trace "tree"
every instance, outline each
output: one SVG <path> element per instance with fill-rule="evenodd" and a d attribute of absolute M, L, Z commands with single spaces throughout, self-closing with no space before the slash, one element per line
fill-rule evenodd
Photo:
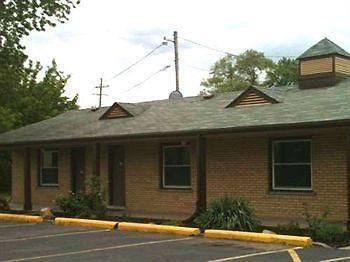
<path fill-rule="evenodd" d="M 25 53 L 25 48 L 21 43 L 22 38 L 27 35 L 32 31 L 45 31 L 47 27 L 54 26 L 58 23 L 63 23 L 67 21 L 72 8 L 79 4 L 79 0 L 0 0 L 0 133 L 18 127 L 52 117 L 60 113 L 77 107 L 77 96 L 70 100 L 63 95 L 65 86 L 69 77 L 59 71 L 55 62 L 48 68 L 43 79 L 39 80 L 38 75 L 42 68 L 41 64 L 30 61 Z M 0 188 L 5 188 L 9 189 L 10 184 L 10 158 L 8 153 L 0 152 Z"/>
<path fill-rule="evenodd" d="M 54 26 L 58 23 L 63 23 L 67 21 L 72 8 L 74 8 L 81 1 L 77 0 L 5 0 L 0 0 L 0 48 L 6 45 L 15 48 L 23 49 L 24 47 L 20 44 L 20 40 L 34 30 L 37 31 L 44 31 L 49 26 Z"/>
<path fill-rule="evenodd" d="M 283 58 L 276 63 L 274 65 L 273 70 L 269 71 L 267 74 L 266 78 L 265 85 L 270 86 L 281 86 L 290 85 L 296 83 L 298 79 L 298 64 L 297 60 L 283 57 Z"/>
<path fill-rule="evenodd" d="M 46 73 L 44 79 L 40 81 L 37 76 L 43 67 L 38 63 L 34 64 L 27 56 L 24 52 L 25 48 L 21 43 L 21 39 L 32 31 L 45 31 L 47 27 L 54 26 L 58 23 L 63 23 L 67 21 L 72 8 L 79 4 L 79 0 L 0 0 L 0 106 L 0 117 L 3 121 L 0 127 L 0 132 L 30 123 L 48 118 L 75 107 L 77 99 L 77 96 L 71 100 L 63 96 L 64 88 L 68 78 L 58 71 L 55 61 Z M 46 105 L 45 112 L 43 110 L 44 104 Z"/>
<path fill-rule="evenodd" d="M 273 61 L 265 57 L 263 53 L 253 50 L 248 50 L 243 53 L 235 57 L 229 54 L 224 57 L 215 63 L 210 72 L 210 77 L 203 81 L 202 81 L 201 85 L 205 87 L 208 91 L 223 92 L 243 89 L 248 86 L 253 85 L 261 85 L 260 76 L 261 74 L 266 73 L 273 67 Z"/>
<path fill-rule="evenodd" d="M 22 85 L 19 93 L 21 98 L 15 105 L 15 109 L 14 111 L 18 113 L 20 122 L 19 125 L 21 126 L 36 122 L 53 117 L 63 112 L 78 108 L 76 103 L 78 98 L 77 94 L 71 101 L 68 97 L 64 96 L 64 89 L 69 78 L 62 72 L 58 69 L 55 60 L 53 60 L 51 66 L 48 67 L 42 80 L 38 81 L 37 76 L 42 70 L 42 66 L 38 63 L 34 64 L 30 63 L 27 72 L 22 81 Z"/>
<path fill-rule="evenodd" d="M 206 79 L 202 81 L 201 85 L 205 87 L 201 92 L 224 92 L 244 89 L 251 85 L 258 86 L 262 85 L 269 86 L 290 85 L 296 82 L 298 73 L 296 60 L 285 58 L 275 62 L 265 57 L 263 53 L 253 50 L 248 50 L 243 53 L 235 57 L 231 55 L 227 55 L 216 62 L 210 72 L 210 76 Z"/>

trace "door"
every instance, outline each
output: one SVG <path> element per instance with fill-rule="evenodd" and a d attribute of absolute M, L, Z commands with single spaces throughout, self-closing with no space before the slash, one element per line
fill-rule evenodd
<path fill-rule="evenodd" d="M 71 157 L 72 177 L 72 192 L 77 193 L 81 193 L 85 192 L 85 148 L 81 147 L 77 148 L 73 148 L 71 151 Z"/>
<path fill-rule="evenodd" d="M 110 146 L 109 151 L 109 178 L 110 184 L 109 193 L 109 201 L 110 205 L 114 206 L 125 207 L 125 164 L 124 166 L 125 158 L 124 147 L 119 145 L 113 145 L 115 146 Z"/>

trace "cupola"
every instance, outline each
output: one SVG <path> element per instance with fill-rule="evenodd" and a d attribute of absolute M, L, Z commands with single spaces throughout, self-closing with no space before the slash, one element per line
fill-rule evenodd
<path fill-rule="evenodd" d="M 307 50 L 301 55 L 298 57 L 299 63 L 299 87 L 303 89 L 310 88 L 324 87 L 336 85 L 336 84 L 345 79 L 350 77 L 350 54 L 346 51 L 328 39 L 324 38 L 316 44 Z"/>

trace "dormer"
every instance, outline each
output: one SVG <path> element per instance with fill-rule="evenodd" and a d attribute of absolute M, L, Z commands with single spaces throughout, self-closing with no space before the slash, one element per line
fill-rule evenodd
<path fill-rule="evenodd" d="M 299 87 L 303 89 L 310 88 L 324 87 L 336 85 L 336 84 L 345 79 L 350 77 L 350 54 L 346 51 L 325 37 L 324 39 L 319 42 L 304 52 L 303 54 L 298 57 L 299 63 Z"/>
<path fill-rule="evenodd" d="M 134 115 L 124 107 L 118 103 L 116 101 L 100 118 L 100 120 L 107 119 L 111 119 L 128 117 L 132 117 Z"/>
<path fill-rule="evenodd" d="M 243 107 L 260 105 L 273 104 L 278 103 L 279 101 L 258 89 L 258 88 L 251 86 L 246 89 L 237 97 L 226 106 L 226 108 L 235 107 Z"/>

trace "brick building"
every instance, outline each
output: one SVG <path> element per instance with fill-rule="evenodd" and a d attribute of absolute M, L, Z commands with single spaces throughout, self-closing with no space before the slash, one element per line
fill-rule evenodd
<path fill-rule="evenodd" d="M 137 103 L 116 103 L 109 108 L 77 110 L 0 135 L 0 148 L 12 150 L 12 207 L 30 210 L 53 205 L 55 198 L 70 191 L 85 191 L 84 181 L 93 176 L 100 176 L 107 191 L 109 208 L 133 216 L 172 218 L 188 218 L 197 210 L 206 206 L 212 199 L 225 195 L 244 197 L 249 201 L 257 216 L 264 221 L 281 222 L 301 219 L 305 206 L 312 215 L 320 215 L 326 209 L 330 211 L 330 220 L 347 223 L 349 219 L 349 176 L 350 94 L 350 54 L 329 40 L 323 39 L 299 57 L 299 81 L 297 85 L 267 88 L 250 87 L 243 91 L 184 98 L 176 96 L 165 100 Z"/>

